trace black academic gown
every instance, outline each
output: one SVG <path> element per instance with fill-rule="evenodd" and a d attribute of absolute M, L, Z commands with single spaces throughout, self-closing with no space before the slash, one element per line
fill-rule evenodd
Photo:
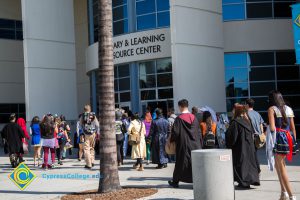
<path fill-rule="evenodd" d="M 18 153 L 24 153 L 23 148 L 22 138 L 24 138 L 24 134 L 23 131 L 20 126 L 15 123 L 9 123 L 3 128 L 2 133 L 2 138 L 6 140 L 8 152 L 9 154 Z"/>
<path fill-rule="evenodd" d="M 253 138 L 253 130 L 250 123 L 246 120 L 242 118 L 238 118 L 233 120 L 230 125 L 226 133 L 226 144 L 228 148 L 232 149 L 233 159 L 234 176 L 234 180 L 243 186 L 258 185 L 260 184 L 259 175 L 259 169 L 257 165 L 255 148 Z"/>
<path fill-rule="evenodd" d="M 176 160 L 175 167 L 173 175 L 173 182 L 181 182 L 192 183 L 193 181 L 192 173 L 191 152 L 192 150 L 201 149 L 201 135 L 198 121 L 195 116 L 189 113 L 185 113 L 187 114 L 182 114 L 176 118 L 172 130 L 171 141 L 175 141 L 176 145 Z"/>

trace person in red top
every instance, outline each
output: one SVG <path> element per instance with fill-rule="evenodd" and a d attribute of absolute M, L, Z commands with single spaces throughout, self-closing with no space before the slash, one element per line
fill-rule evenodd
<path fill-rule="evenodd" d="M 24 149 L 24 153 L 28 153 L 28 141 L 30 138 L 29 134 L 28 133 L 26 125 L 26 121 L 22 118 L 19 118 L 17 121 L 17 123 L 21 128 L 22 129 L 24 134 L 24 138 L 22 139 L 23 145 L 24 143 L 27 147 L 27 149 Z"/>

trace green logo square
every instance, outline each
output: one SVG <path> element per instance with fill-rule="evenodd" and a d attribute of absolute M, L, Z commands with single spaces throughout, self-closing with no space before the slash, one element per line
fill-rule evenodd
<path fill-rule="evenodd" d="M 20 190 L 24 190 L 36 177 L 36 175 L 32 173 L 30 169 L 24 163 L 20 163 L 8 177 Z"/>
<path fill-rule="evenodd" d="M 295 21 L 294 21 L 297 26 L 300 27 L 300 14 L 296 17 Z"/>

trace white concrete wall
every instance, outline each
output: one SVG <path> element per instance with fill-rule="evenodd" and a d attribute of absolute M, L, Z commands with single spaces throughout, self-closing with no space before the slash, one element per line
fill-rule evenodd
<path fill-rule="evenodd" d="M 189 100 L 191 106 L 199 106 L 208 105 L 219 112 L 226 111 L 225 98 L 224 63 L 223 35 L 222 12 L 222 0 L 173 0 L 170 1 L 171 7 L 171 30 L 172 52 L 173 72 L 174 98 L 175 104 L 180 99 L 185 98 Z"/>
<path fill-rule="evenodd" d="M 23 42 L 21 41 L 4 39 L 0 39 L 0 99 L 0 103 L 25 103 L 25 97 L 24 74 L 23 49 Z M 21 0 L 0 0 L 0 18 L 7 19 L 17 20 L 21 20 Z"/>
<path fill-rule="evenodd" d="M 87 76 L 86 69 L 86 60 L 85 51 L 89 44 L 88 41 L 89 38 L 88 33 L 88 22 L 87 1 L 85 0 L 74 0 L 74 6 L 75 28 L 75 36 L 76 58 L 76 63 L 77 85 L 77 94 L 78 106 L 77 104 L 78 111 L 82 111 L 84 105 L 88 103 L 90 103 L 90 86 L 89 77 Z"/>
<path fill-rule="evenodd" d="M 24 37 L 24 52 L 25 74 L 25 86 L 27 119 L 31 119 L 35 115 L 42 115 L 49 112 L 53 113 L 64 114 L 69 120 L 73 120 L 77 118 L 77 99 L 76 76 L 75 42 L 74 25 L 74 13 L 73 0 L 22 0 L 22 13 Z"/>
<path fill-rule="evenodd" d="M 224 22 L 224 42 L 225 52 L 253 51 L 272 50 L 281 50 L 294 49 L 293 38 L 292 23 L 290 19 L 272 19 L 268 20 L 254 20 L 240 21 Z"/>

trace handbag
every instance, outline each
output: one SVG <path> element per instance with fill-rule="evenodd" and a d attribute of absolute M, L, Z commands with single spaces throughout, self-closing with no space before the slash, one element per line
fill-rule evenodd
<path fill-rule="evenodd" d="M 165 149 L 166 153 L 169 155 L 175 155 L 176 153 L 176 144 L 175 142 L 171 142 L 171 134 L 169 134 L 169 135 L 166 142 Z"/>
<path fill-rule="evenodd" d="M 255 132 L 254 136 L 254 140 L 256 148 L 258 149 L 262 148 L 265 144 L 266 142 L 266 138 L 265 134 L 256 134 Z"/>
<path fill-rule="evenodd" d="M 140 143 L 141 137 L 141 133 L 143 126 L 143 125 L 141 122 L 141 127 L 139 132 L 136 131 L 135 127 L 133 127 L 130 134 L 129 135 L 128 144 L 131 145 L 138 145 Z"/>
<path fill-rule="evenodd" d="M 29 153 L 28 144 L 24 143 L 23 144 L 23 148 L 24 154 L 28 154 Z"/>

